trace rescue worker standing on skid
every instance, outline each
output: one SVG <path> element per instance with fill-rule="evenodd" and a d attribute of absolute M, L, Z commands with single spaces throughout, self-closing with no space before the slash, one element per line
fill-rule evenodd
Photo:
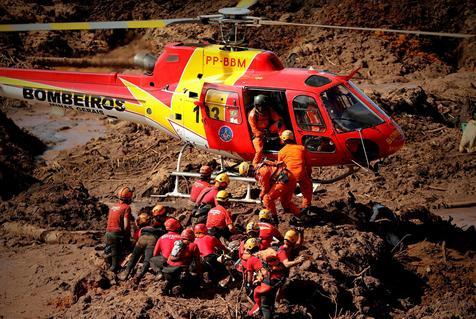
<path fill-rule="evenodd" d="M 284 210 L 292 213 L 295 217 L 300 217 L 300 210 L 292 201 L 293 196 L 296 185 L 296 180 L 293 174 L 287 170 L 284 165 L 275 165 L 271 163 L 265 162 L 257 166 L 254 171 L 255 178 L 262 189 L 259 196 L 263 203 L 264 207 L 270 210 L 276 225 L 279 223 L 275 202 L 279 199 Z M 248 176 L 250 172 L 250 165 L 246 162 L 242 162 L 239 167 L 239 173 L 243 176 Z"/>
<path fill-rule="evenodd" d="M 255 155 L 252 163 L 254 167 L 259 164 L 263 157 L 264 139 L 268 133 L 274 133 L 281 134 L 282 131 L 286 129 L 283 118 L 270 107 L 267 96 L 262 94 L 254 96 L 254 107 L 248 115 L 248 121 L 250 125 L 253 137 L 253 143 L 255 150 Z"/>
<path fill-rule="evenodd" d="M 196 202 L 197 198 L 203 189 L 209 188 L 211 186 L 210 182 L 212 171 L 211 167 L 205 165 L 200 168 L 199 174 L 200 172 L 200 178 L 194 182 L 191 188 L 190 195 L 190 199 L 192 202 Z"/>
<path fill-rule="evenodd" d="M 206 226 L 209 230 L 211 235 L 212 235 L 219 239 L 222 237 L 229 241 L 230 236 L 236 232 L 231 216 L 227 209 L 229 206 L 229 194 L 226 190 L 222 190 L 217 193 L 216 198 L 217 205 L 209 211 L 206 222 Z"/>
<path fill-rule="evenodd" d="M 279 135 L 284 146 L 278 153 L 278 163 L 283 161 L 288 170 L 293 174 L 300 186 L 303 197 L 302 208 L 304 210 L 308 210 L 311 205 L 313 187 L 311 175 L 312 173 L 312 168 L 309 155 L 304 146 L 296 144 L 293 132 L 289 130 L 285 130 Z"/>
<path fill-rule="evenodd" d="M 130 203 L 132 202 L 133 191 L 128 187 L 122 187 L 118 192 L 119 202 L 110 207 L 107 224 L 106 235 L 106 244 L 111 247 L 111 265 L 110 270 L 116 272 L 119 270 L 120 266 L 119 262 L 124 253 L 126 246 L 130 241 L 131 231 L 131 226 L 134 221 L 131 211 Z"/>

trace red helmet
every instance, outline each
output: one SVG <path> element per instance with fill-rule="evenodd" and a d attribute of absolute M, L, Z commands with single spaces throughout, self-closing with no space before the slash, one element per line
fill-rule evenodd
<path fill-rule="evenodd" d="M 180 223 L 177 219 L 173 218 L 170 218 L 166 220 L 164 224 L 166 230 L 169 231 L 177 231 L 181 228 L 181 224 Z"/>
<path fill-rule="evenodd" d="M 131 199 L 133 195 L 133 191 L 128 187 L 122 187 L 118 192 L 117 194 L 119 198 L 119 199 L 124 200 L 129 200 Z"/>
<path fill-rule="evenodd" d="M 152 210 L 152 215 L 153 217 L 165 215 L 166 211 L 165 207 L 159 204 L 155 205 Z"/>
<path fill-rule="evenodd" d="M 192 229 L 191 228 L 187 228 L 183 230 L 181 234 L 181 239 L 189 240 L 189 241 L 193 242 L 195 239 L 195 235 Z"/>
<path fill-rule="evenodd" d="M 205 224 L 202 223 L 200 224 L 195 225 L 194 230 L 195 236 L 197 237 L 201 237 L 198 235 L 206 235 L 208 233 L 208 229 Z"/>

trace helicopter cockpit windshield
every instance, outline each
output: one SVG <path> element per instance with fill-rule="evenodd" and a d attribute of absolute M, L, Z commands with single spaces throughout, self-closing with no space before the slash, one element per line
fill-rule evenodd
<path fill-rule="evenodd" d="M 338 132 L 348 132 L 375 126 L 384 123 L 384 120 L 379 117 L 376 113 L 366 106 L 366 104 L 343 85 L 338 85 L 321 93 L 321 98 L 331 118 L 334 125 Z"/>

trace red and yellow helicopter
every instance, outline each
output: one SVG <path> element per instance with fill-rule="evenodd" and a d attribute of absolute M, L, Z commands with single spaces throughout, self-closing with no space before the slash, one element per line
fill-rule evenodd
<path fill-rule="evenodd" d="M 167 45 L 164 51 L 157 59 L 150 55 L 142 55 L 138 62 L 149 70 L 143 75 L 115 73 L 87 73 L 5 68 L 0 68 L 0 95 L 62 108 L 146 124 L 161 130 L 194 146 L 223 156 L 243 160 L 251 160 L 255 153 L 247 117 L 256 95 L 265 94 L 277 112 L 283 116 L 287 127 L 295 133 L 297 143 L 304 145 L 310 153 L 313 166 L 357 165 L 386 157 L 398 151 L 404 144 L 404 134 L 395 122 L 350 80 L 356 71 L 346 76 L 336 75 L 328 72 L 309 69 L 286 68 L 273 52 L 242 47 L 242 40 L 238 38 L 238 26 L 286 25 L 291 23 L 266 20 L 249 16 L 249 7 L 257 1 L 241 1 L 237 7 L 220 9 L 219 14 L 202 16 L 195 18 L 161 20 L 9 25 L 0 25 L 0 31 L 67 30 L 132 28 L 155 28 L 180 23 L 195 23 L 199 22 L 219 25 L 222 36 L 222 44 L 188 44 L 178 43 Z M 279 150 L 279 143 L 270 143 L 265 146 L 266 154 L 271 157 Z M 226 26 L 231 26 L 231 36 L 225 37 L 222 29 Z M 424 34 L 428 32 L 401 31 L 401 32 Z M 334 27 L 330 26 L 296 24 L 306 26 Z M 400 32 L 396 30 L 376 29 L 381 31 Z"/>

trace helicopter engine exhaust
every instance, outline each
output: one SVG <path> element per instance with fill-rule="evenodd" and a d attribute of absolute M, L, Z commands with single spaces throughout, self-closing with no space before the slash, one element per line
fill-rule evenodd
<path fill-rule="evenodd" d="M 135 55 L 133 60 L 135 65 L 146 70 L 151 72 L 154 68 L 157 60 L 157 57 L 152 54 L 153 53 L 145 52 L 140 52 Z"/>

